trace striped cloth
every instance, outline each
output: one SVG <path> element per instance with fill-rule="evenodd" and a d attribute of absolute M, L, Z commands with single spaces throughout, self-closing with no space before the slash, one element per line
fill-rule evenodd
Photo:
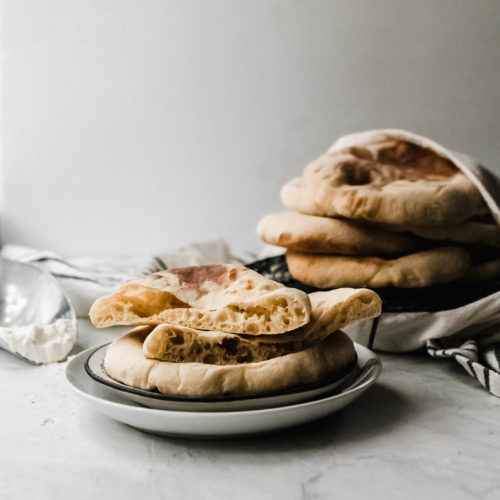
<path fill-rule="evenodd" d="M 441 339 L 435 339 L 427 341 L 426 350 L 433 358 L 453 358 L 467 373 L 473 377 L 487 390 L 496 397 L 500 397 L 500 344 L 495 344 L 488 346 L 481 346 L 475 339 L 470 339 L 462 343 L 458 343 L 451 338 L 445 338 Z"/>

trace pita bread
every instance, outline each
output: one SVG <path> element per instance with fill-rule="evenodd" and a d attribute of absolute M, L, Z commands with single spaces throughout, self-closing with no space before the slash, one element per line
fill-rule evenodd
<path fill-rule="evenodd" d="M 394 224 L 439 225 L 460 223 L 474 216 L 486 213 L 487 207 L 480 193 L 471 181 L 450 161 L 429 150 L 408 142 L 394 139 L 387 139 L 346 149 L 339 152 L 328 152 L 307 166 L 304 171 L 306 189 L 313 193 L 314 201 L 322 210 L 314 215 L 338 216 Z"/>
<path fill-rule="evenodd" d="M 461 223 L 444 225 L 400 224 L 387 224 L 381 223 L 374 226 L 390 232 L 409 232 L 423 238 L 441 241 L 450 241 L 464 243 L 476 243 L 500 248 L 500 227 L 494 222 L 489 222 L 473 220 L 467 220 Z M 285 207 L 303 214 L 326 216 L 326 212 L 314 200 L 314 193 L 307 187 L 303 178 L 294 178 L 281 189 L 281 200 Z M 293 250 L 306 251 L 312 252 L 312 250 L 289 248 Z"/>
<path fill-rule="evenodd" d="M 353 257 L 330 255 L 317 255 L 289 251 L 286 255 L 287 264 L 292 276 L 303 283 L 320 288 L 334 288 L 346 286 L 380 288 L 391 286 L 403 288 L 419 288 L 456 280 L 464 276 L 471 265 L 470 255 L 465 249 L 457 247 L 440 247 L 392 259 L 384 259 L 376 257 Z"/>
<path fill-rule="evenodd" d="M 201 362 L 213 364 L 233 364 L 262 361 L 305 349 L 319 342 L 335 331 L 354 321 L 381 315 L 381 300 L 375 292 L 367 289 L 339 289 L 326 292 L 316 292 L 309 295 L 312 306 L 311 321 L 305 326 L 290 332 L 278 335 L 245 336 L 213 331 L 205 331 L 165 324 L 150 328 L 150 332 L 144 343 L 143 351 L 146 358 L 175 362 Z"/>
<path fill-rule="evenodd" d="M 265 334 L 277 334 L 292 330 L 309 323 L 311 308 L 308 295 L 299 290 L 286 287 L 242 266 L 229 265 L 196 266 L 173 269 L 138 278 L 132 282 L 121 287 L 120 292 L 99 299 L 91 306 L 90 319 L 96 327 L 105 327 L 115 325 L 136 325 L 169 323 L 204 330 L 214 330 L 232 333 L 243 333 L 252 335 Z"/>
<path fill-rule="evenodd" d="M 418 249 L 418 244 L 415 239 L 394 233 L 357 221 L 306 215 L 294 212 L 284 212 L 265 216 L 261 219 L 257 227 L 257 232 L 261 239 L 270 244 L 284 247 L 291 250 L 315 253 L 330 253 L 346 255 L 392 255 L 406 253 Z"/>
<path fill-rule="evenodd" d="M 293 331 L 278 335 L 262 335 L 253 337 L 254 342 L 265 343 L 277 343 L 281 342 L 296 343 L 302 348 L 313 344 L 324 338 L 331 332 L 342 329 L 347 325 L 357 320 L 375 317 L 381 315 L 382 302 L 380 298 L 374 291 L 364 288 L 340 288 L 333 290 L 308 294 L 312 307 L 311 319 L 308 324 Z M 241 336 L 250 339 L 251 337 Z"/>
<path fill-rule="evenodd" d="M 127 385 L 146 390 L 155 390 L 168 395 L 199 397 L 215 397 L 223 395 L 246 396 L 265 394 L 297 386 L 316 383 L 324 379 L 346 371 L 356 361 L 356 354 L 352 341 L 342 332 L 336 332 L 317 345 L 298 352 L 255 363 L 245 363 L 234 365 L 218 365 L 203 363 L 175 363 L 148 359 L 143 356 L 143 343 L 149 331 L 149 327 L 139 327 L 111 344 L 107 350 L 104 363 L 105 369 L 111 377 Z"/>

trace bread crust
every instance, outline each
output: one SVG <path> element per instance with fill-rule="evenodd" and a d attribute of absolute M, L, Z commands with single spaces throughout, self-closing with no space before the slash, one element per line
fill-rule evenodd
<path fill-rule="evenodd" d="M 345 371 L 356 360 L 356 353 L 352 341 L 342 332 L 335 332 L 320 343 L 304 350 L 257 363 L 245 363 L 234 365 L 218 365 L 203 363 L 176 363 L 148 359 L 143 356 L 143 343 L 148 333 L 148 327 L 139 327 L 112 343 L 107 350 L 104 363 L 105 369 L 112 378 L 132 387 L 148 390 L 157 390 L 162 393 L 179 396 L 204 397 L 214 397 L 222 395 L 243 396 L 266 394 L 301 385 L 317 383 L 326 378 Z"/>
<path fill-rule="evenodd" d="M 471 265 L 470 255 L 465 249 L 457 247 L 440 247 L 408 255 L 395 259 L 384 259 L 377 257 L 354 257 L 331 255 L 316 255 L 289 251 L 286 255 L 287 264 L 293 277 L 304 283 L 318 288 L 357 287 L 383 288 L 390 286 L 405 288 L 420 288 L 440 283 L 454 281 L 464 276 Z"/>
<path fill-rule="evenodd" d="M 396 255 L 417 250 L 419 246 L 418 239 L 388 231 L 359 221 L 307 215 L 296 212 L 284 212 L 267 215 L 261 219 L 257 227 L 257 233 L 263 241 L 273 245 L 284 247 L 290 250 L 301 251 L 312 253 L 331 253 L 345 255 Z"/>

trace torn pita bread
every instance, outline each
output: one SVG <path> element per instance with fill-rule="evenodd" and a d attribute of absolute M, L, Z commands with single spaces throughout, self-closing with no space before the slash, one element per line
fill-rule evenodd
<path fill-rule="evenodd" d="M 230 365 L 263 361 L 294 352 L 301 349 L 299 345 L 294 345 L 290 342 L 285 342 L 278 344 L 261 344 L 256 341 L 248 340 L 239 335 L 225 332 L 207 331 L 167 324 L 148 327 L 152 330 L 144 340 L 143 351 L 145 358 L 173 362 L 194 362 L 221 365 Z"/>
<path fill-rule="evenodd" d="M 429 150 L 407 141 L 387 138 L 324 154 L 307 166 L 304 171 L 306 190 L 313 193 L 315 204 L 321 208 L 321 212 L 315 215 L 339 216 L 376 222 L 395 224 L 440 225 L 460 223 L 474 216 L 486 213 L 487 207 L 480 193 L 470 179 L 449 160 Z"/>
<path fill-rule="evenodd" d="M 309 294 L 312 307 L 311 319 L 308 324 L 295 330 L 279 335 L 261 335 L 251 338 L 247 336 L 241 336 L 260 343 L 274 343 L 283 342 L 288 343 L 292 342 L 297 343 L 302 347 L 318 342 L 330 333 L 343 328 L 349 324 L 358 320 L 376 317 L 381 314 L 382 302 L 380 298 L 374 291 L 364 288 L 340 288 L 333 290 L 316 292 Z"/>
<path fill-rule="evenodd" d="M 111 344 L 107 350 L 104 363 L 107 373 L 113 378 L 127 385 L 146 390 L 155 390 L 168 395 L 199 397 L 215 397 L 223 395 L 247 396 L 271 393 L 292 387 L 315 383 L 346 371 L 356 361 L 356 354 L 353 343 L 343 332 L 335 332 L 320 343 L 307 349 L 268 360 L 254 363 L 244 363 L 233 365 L 220 365 L 205 363 L 177 363 L 148 359 L 143 356 L 143 343 L 149 331 L 149 327 L 139 327 Z"/>
<path fill-rule="evenodd" d="M 375 292 L 367 289 L 339 289 L 326 292 L 317 292 L 309 295 L 312 306 L 311 321 L 305 326 L 287 333 L 276 335 L 247 336 L 213 331 L 203 331 L 174 325 L 164 324 L 152 328 L 144 343 L 143 350 L 146 358 L 175 362 L 201 362 L 213 364 L 233 364 L 263 361 L 302 350 L 319 342 L 335 331 L 356 320 L 375 317 L 381 314 L 381 300 Z"/>
<path fill-rule="evenodd" d="M 270 244 L 283 247 L 292 250 L 316 253 L 331 253 L 345 255 L 391 255 L 407 253 L 418 249 L 418 241 L 414 238 L 387 231 L 359 221 L 345 220 L 335 218 L 312 216 L 294 212 L 284 212 L 265 216 L 261 219 L 257 227 L 257 232 L 261 239 Z"/>
<path fill-rule="evenodd" d="M 465 249 L 457 247 L 440 247 L 416 253 L 393 259 L 384 259 L 376 257 L 353 257 L 330 255 L 309 254 L 289 251 L 286 255 L 287 264 L 291 274 L 294 278 L 304 283 L 318 288 L 359 287 L 381 288 L 391 286 L 403 288 L 419 288 L 456 280 L 464 276 L 471 265 L 470 255 Z"/>
<path fill-rule="evenodd" d="M 255 335 L 262 334 L 278 334 L 295 329 L 309 322 L 311 309 L 309 297 L 302 291 L 286 287 L 242 266 L 228 265 L 195 266 L 167 270 L 139 278 L 121 287 L 120 291 L 110 296 L 98 299 L 91 307 L 90 318 L 93 324 L 98 327 L 105 327 L 115 325 L 139 325 L 169 323 L 198 329 Z"/>

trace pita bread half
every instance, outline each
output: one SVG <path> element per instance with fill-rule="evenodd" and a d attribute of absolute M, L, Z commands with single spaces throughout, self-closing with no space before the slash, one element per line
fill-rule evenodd
<path fill-rule="evenodd" d="M 146 358 L 175 362 L 201 362 L 213 364 L 233 364 L 262 361 L 302 350 L 319 342 L 335 331 L 356 320 L 378 316 L 381 312 L 381 300 L 375 292 L 367 289 L 339 289 L 326 292 L 316 292 L 309 295 L 312 306 L 311 321 L 306 325 L 293 331 L 278 335 L 247 336 L 213 331 L 205 331 L 165 324 L 152 327 L 142 347 Z"/>
<path fill-rule="evenodd" d="M 307 325 L 281 335 L 261 335 L 251 338 L 242 336 L 259 343 L 296 343 L 302 348 L 318 342 L 332 332 L 343 328 L 354 321 L 375 317 L 381 315 L 382 302 L 379 296 L 374 291 L 364 288 L 340 288 L 333 290 L 309 293 L 312 308 L 311 319 Z"/>
<path fill-rule="evenodd" d="M 339 216 L 376 222 L 395 224 L 435 225 L 456 224 L 477 215 L 487 213 L 487 207 L 478 189 L 451 161 L 413 143 L 395 139 L 387 138 L 375 142 L 351 147 L 337 152 L 328 152 L 309 164 L 304 171 L 304 179 L 308 189 L 314 194 L 314 201 L 322 210 L 317 215 Z"/>
<path fill-rule="evenodd" d="M 331 253 L 345 255 L 392 255 L 406 253 L 416 250 L 418 246 L 416 239 L 380 229 L 358 221 L 305 215 L 294 211 L 267 215 L 261 219 L 257 227 L 257 232 L 261 239 L 270 244 L 283 247 L 292 250 L 316 253 Z"/>
<path fill-rule="evenodd" d="M 471 259 L 469 254 L 465 249 L 457 247 L 440 247 L 408 255 L 395 259 L 384 259 L 376 257 L 352 257 L 332 255 L 318 255 L 287 251 L 286 258 L 288 267 L 292 276 L 303 283 L 319 288 L 358 287 L 382 288 L 391 286 L 403 288 L 419 288 L 456 280 L 464 276 L 471 265 Z"/>
<path fill-rule="evenodd" d="M 105 327 L 115 325 L 136 325 L 169 323 L 204 330 L 214 330 L 232 333 L 243 333 L 252 335 L 265 334 L 278 334 L 295 329 L 309 322 L 311 307 L 307 294 L 299 290 L 286 287 L 242 266 L 226 264 L 222 265 L 196 266 L 172 269 L 141 277 L 121 287 L 120 291 L 110 296 L 98 299 L 91 307 L 90 318 L 93 324 L 98 327 Z"/>
<path fill-rule="evenodd" d="M 146 390 L 157 390 L 162 393 L 170 395 L 211 398 L 224 395 L 239 396 L 248 396 L 266 394 L 297 386 L 316 383 L 347 370 L 356 361 L 356 354 L 353 343 L 343 332 L 336 332 L 317 345 L 301 351 L 274 358 L 266 361 L 233 365 L 219 365 L 204 363 L 177 363 L 148 359 L 143 356 L 143 343 L 149 331 L 149 327 L 139 327 L 114 342 L 108 347 L 104 362 L 105 369 L 111 377 L 127 385 Z"/>

